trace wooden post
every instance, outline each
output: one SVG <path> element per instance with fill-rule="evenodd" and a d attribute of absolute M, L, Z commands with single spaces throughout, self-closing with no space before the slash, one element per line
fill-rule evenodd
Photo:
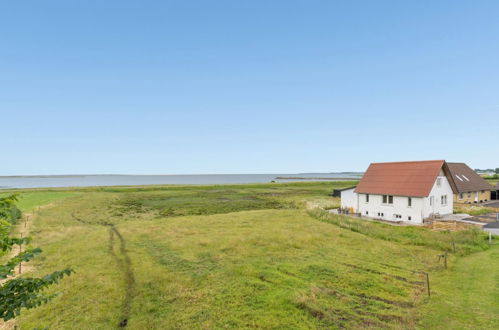
<path fill-rule="evenodd" d="M 426 277 L 427 287 L 428 297 L 430 297 L 431 296 L 430 289 L 429 275 L 426 271 L 425 273 Z"/>
<path fill-rule="evenodd" d="M 19 274 L 21 274 L 22 270 L 22 261 L 20 261 L 19 266 Z M 20 243 L 19 246 L 19 253 L 23 252 L 22 251 L 22 243 Z M 21 232 L 21 238 L 22 240 L 23 235 Z"/>
<path fill-rule="evenodd" d="M 445 252 L 444 257 L 444 261 L 445 269 L 447 269 L 447 252 Z"/>

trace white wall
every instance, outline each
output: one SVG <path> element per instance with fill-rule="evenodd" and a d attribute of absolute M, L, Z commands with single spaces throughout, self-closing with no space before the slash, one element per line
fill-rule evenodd
<path fill-rule="evenodd" d="M 424 216 L 425 218 L 429 217 L 433 214 L 437 214 L 444 215 L 453 213 L 453 194 L 452 189 L 447 179 L 442 172 L 439 176 L 441 179 L 441 185 L 439 188 L 437 185 L 437 181 L 435 182 L 431 191 L 428 197 L 429 198 L 425 198 L 424 211 Z M 447 195 L 447 204 L 442 206 L 441 200 L 442 195 Z M 430 205 L 430 200 L 433 195 L 434 201 L 433 205 Z"/>
<path fill-rule="evenodd" d="M 357 213 L 357 197 L 358 195 L 354 191 L 355 188 L 345 190 L 341 191 L 341 208 L 353 208 L 355 213 L 356 211 Z"/>
<path fill-rule="evenodd" d="M 410 207 L 408 204 L 408 197 L 404 196 L 393 196 L 393 204 L 383 204 L 382 195 L 369 195 L 369 202 L 367 203 L 365 194 L 359 194 L 359 203 L 358 212 L 362 214 L 362 216 L 391 221 L 403 221 L 418 224 L 422 223 L 423 219 L 423 212 L 424 198 L 412 197 L 412 202 Z M 396 215 L 401 215 L 401 218 L 396 218 Z"/>

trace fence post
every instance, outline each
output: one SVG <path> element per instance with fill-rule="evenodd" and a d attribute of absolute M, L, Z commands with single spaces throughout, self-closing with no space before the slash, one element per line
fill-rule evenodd
<path fill-rule="evenodd" d="M 23 273 L 22 272 L 22 261 L 20 261 L 19 264 L 19 274 Z M 19 254 L 22 253 L 22 241 L 19 245 Z M 21 232 L 20 238 L 21 236 L 21 240 L 23 238 L 23 234 Z"/>
<path fill-rule="evenodd" d="M 427 287 L 428 297 L 430 297 L 431 296 L 430 289 L 429 275 L 426 271 L 425 273 L 426 277 Z"/>

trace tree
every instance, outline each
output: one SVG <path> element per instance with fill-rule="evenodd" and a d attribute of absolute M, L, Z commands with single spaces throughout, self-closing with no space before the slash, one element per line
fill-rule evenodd
<path fill-rule="evenodd" d="M 495 168 L 495 173 L 498 174 L 499 174 L 499 168 Z"/>
<path fill-rule="evenodd" d="M 54 272 L 39 278 L 26 277 L 18 278 L 11 278 L 0 285 L 0 317 L 5 321 L 14 318 L 20 314 L 22 308 L 30 309 L 47 302 L 58 294 L 53 294 L 49 295 L 42 292 L 45 288 L 56 283 L 64 277 L 70 275 L 73 271 L 69 268 L 63 270 Z M 17 201 L 17 195 L 12 195 L 0 199 L 0 255 L 7 253 L 15 246 L 28 245 L 31 239 L 27 237 L 23 238 L 13 238 L 7 237 L 13 224 L 21 217 L 21 213 L 15 204 Z M 0 264 L 0 281 L 14 276 L 14 268 L 22 262 L 27 262 L 31 260 L 37 255 L 41 253 L 41 249 L 28 247 L 23 251 L 12 257 L 4 264 Z"/>

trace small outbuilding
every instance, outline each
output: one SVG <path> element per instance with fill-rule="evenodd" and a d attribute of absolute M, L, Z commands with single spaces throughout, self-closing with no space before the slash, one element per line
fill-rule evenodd
<path fill-rule="evenodd" d="M 350 187 L 342 188 L 338 189 L 334 189 L 330 195 L 330 196 L 335 197 L 341 197 L 341 192 L 347 190 L 353 189 L 357 186 L 354 186 Z"/>
<path fill-rule="evenodd" d="M 499 200 L 499 184 L 498 182 L 491 192 L 491 200 Z"/>

